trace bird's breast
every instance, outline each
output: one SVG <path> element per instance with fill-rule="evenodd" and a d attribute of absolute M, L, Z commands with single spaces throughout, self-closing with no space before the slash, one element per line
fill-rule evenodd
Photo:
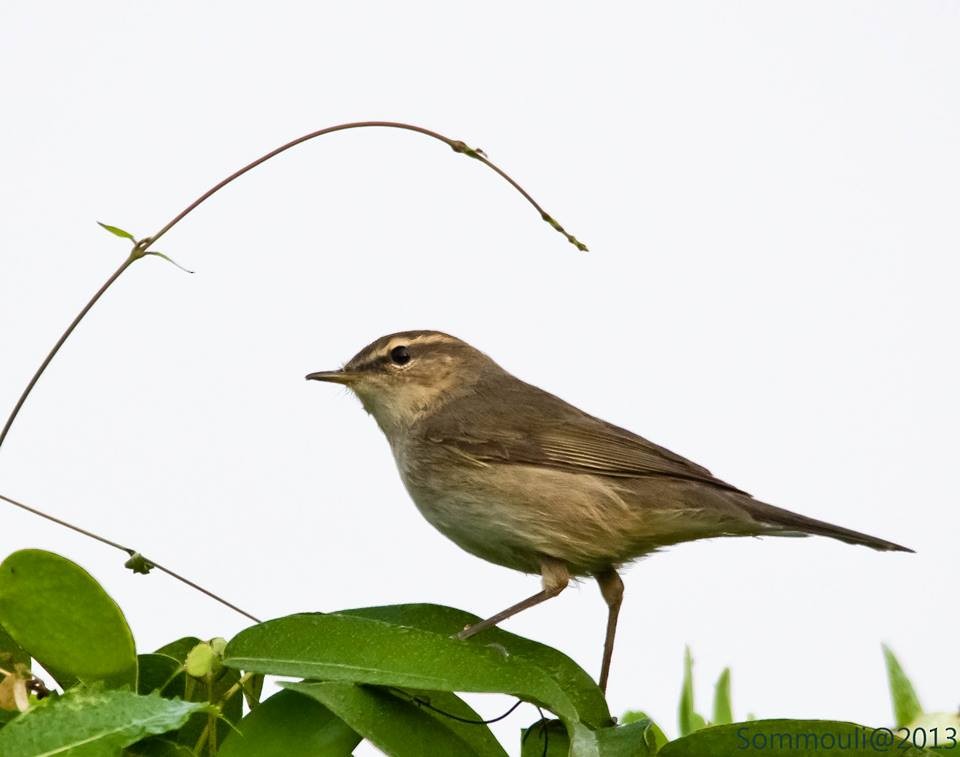
<path fill-rule="evenodd" d="M 426 520 L 465 550 L 492 562 L 527 572 L 538 572 L 541 555 L 565 560 L 574 574 L 581 575 L 632 559 L 658 546 L 643 537 L 645 513 L 637 508 L 631 493 L 617 480 L 531 465 L 479 462 L 464 458 L 456 451 L 434 446 L 423 448 L 397 446 L 394 453 L 400 475 L 412 499 Z M 661 528 L 648 519 L 652 531 Z"/>

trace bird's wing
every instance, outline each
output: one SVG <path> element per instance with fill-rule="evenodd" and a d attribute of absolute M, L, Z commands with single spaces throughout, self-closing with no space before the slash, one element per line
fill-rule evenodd
<path fill-rule="evenodd" d="M 538 465 L 580 473 L 621 477 L 641 477 L 660 476 L 701 482 L 730 491 L 744 493 L 713 476 L 707 469 L 635 434 L 594 417 L 541 390 L 537 390 L 537 402 L 498 401 L 490 395 L 484 404 L 488 411 L 482 418 L 456 412 L 456 408 L 442 415 L 455 422 L 429 424 L 423 433 L 426 439 L 480 463 L 504 463 Z M 509 413 L 501 408 L 514 408 Z"/>

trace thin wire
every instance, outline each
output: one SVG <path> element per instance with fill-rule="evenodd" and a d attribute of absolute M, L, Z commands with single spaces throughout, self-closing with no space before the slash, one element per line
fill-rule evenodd
<path fill-rule="evenodd" d="M 221 604 L 257 623 L 262 622 L 259 618 L 231 603 L 223 598 L 179 574 L 142 555 L 135 550 L 113 541 L 18 501 L 4 495 L 0 493 L 0 499 L 10 504 L 114 548 L 124 552 L 130 557 L 138 556 L 152 568 L 155 568 L 188 586 L 202 593 Z"/>

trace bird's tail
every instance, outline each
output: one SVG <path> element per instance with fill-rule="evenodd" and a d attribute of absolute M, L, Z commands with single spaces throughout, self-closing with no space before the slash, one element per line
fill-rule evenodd
<path fill-rule="evenodd" d="M 914 553 L 914 550 L 895 543 L 859 532 L 805 516 L 755 500 L 751 500 L 747 503 L 747 509 L 755 520 L 772 527 L 783 535 L 795 534 L 802 535 L 813 534 L 837 539 L 847 543 L 862 545 L 881 551 L 898 551 Z"/>

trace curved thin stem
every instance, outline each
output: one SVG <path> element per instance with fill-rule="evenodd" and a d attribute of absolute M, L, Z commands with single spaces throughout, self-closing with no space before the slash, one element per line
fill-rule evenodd
<path fill-rule="evenodd" d="M 131 255 L 117 268 L 86 304 L 62 334 L 35 372 L 23 391 L 0 432 L 0 445 L 1 447 L 27 398 L 42 375 L 60 349 L 89 311 L 100 298 L 134 261 L 135 257 Z"/>
<path fill-rule="evenodd" d="M 582 251 L 587 251 L 587 247 L 564 229 L 518 182 L 486 157 L 482 150 L 472 148 L 462 141 L 453 139 L 432 130 L 412 124 L 389 121 L 364 121 L 339 124 L 305 134 L 274 149 L 254 160 L 216 184 L 193 201 L 155 234 L 137 242 L 129 256 L 92 297 L 59 338 L 24 389 L 0 433 L 0 443 L 1 447 L 27 398 L 39 379 L 70 335 L 97 301 L 134 261 L 149 254 L 148 248 L 163 236 L 200 205 L 223 188 L 254 168 L 299 144 L 330 133 L 352 129 L 377 127 L 412 131 L 443 142 L 456 152 L 464 154 L 482 163 L 498 174 L 523 196 L 537 211 L 542 219 L 567 238 L 569 242 Z"/>
<path fill-rule="evenodd" d="M 542 219 L 551 225 L 582 251 L 587 251 L 587 247 L 565 231 L 533 198 L 520 184 L 487 158 L 481 150 L 471 148 L 462 141 L 452 139 L 435 131 L 407 123 L 388 121 L 363 121 L 339 124 L 314 131 L 290 141 L 254 160 L 212 187 L 201 195 L 178 214 L 151 238 L 154 242 L 162 237 L 184 218 L 210 197 L 235 180 L 259 165 L 288 150 L 302 143 L 323 135 L 339 131 L 361 128 L 390 128 L 411 131 L 430 137 L 450 146 L 454 151 L 475 159 L 492 169 L 520 193 L 537 211 Z"/>
<path fill-rule="evenodd" d="M 150 252 L 148 248 L 210 197 L 238 178 L 259 165 L 295 146 L 325 134 L 351 129 L 377 127 L 412 131 L 441 141 L 455 151 L 479 161 L 497 173 L 521 194 L 537 211 L 542 219 L 563 235 L 580 250 L 586 251 L 587 247 L 563 229 L 533 198 L 520 184 L 488 159 L 482 151 L 423 127 L 400 122 L 384 121 L 364 121 L 340 124 L 314 131 L 288 142 L 256 159 L 216 184 L 197 198 L 152 236 L 135 241 L 132 252 L 94 294 L 64 331 L 28 382 L 0 432 L 1 448 L 23 406 L 42 375 L 81 321 L 104 294 L 133 262 L 147 255 L 160 253 Z M 0 495 L 0 499 L 125 552 L 133 559 L 142 558 L 135 551 L 35 509 Z M 160 570 L 257 622 L 255 617 L 181 576 L 151 561 L 145 561 Z M 105 227 L 114 234 L 118 229 Z"/>

